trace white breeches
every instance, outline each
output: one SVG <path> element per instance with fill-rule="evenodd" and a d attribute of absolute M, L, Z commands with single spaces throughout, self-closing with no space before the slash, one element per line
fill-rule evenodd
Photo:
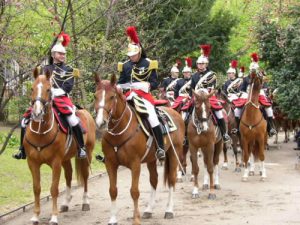
<path fill-rule="evenodd" d="M 158 119 L 157 114 L 156 114 L 154 105 L 153 105 L 147 100 L 141 97 L 141 98 L 144 103 L 146 108 L 147 108 L 147 112 L 149 113 L 148 120 L 152 128 L 153 128 L 159 125 L 160 124 Z M 130 100 L 131 100 L 133 96 L 134 96 L 138 95 L 134 92 L 130 92 L 132 93 L 125 99 Z"/>
<path fill-rule="evenodd" d="M 21 126 L 22 128 L 26 128 L 26 126 L 28 123 L 29 119 L 25 118 L 24 117 L 21 121 Z"/>
<path fill-rule="evenodd" d="M 272 117 L 273 119 L 273 111 L 272 106 L 268 106 L 270 107 L 265 107 L 265 111 L 267 115 L 267 117 Z"/>
<path fill-rule="evenodd" d="M 75 111 L 75 105 L 72 109 L 72 114 L 67 116 L 66 117 L 67 120 L 70 126 L 72 127 L 76 126 L 79 122 L 79 118 L 76 116 Z"/>
<path fill-rule="evenodd" d="M 223 119 L 223 115 L 222 110 L 216 110 L 218 111 L 214 111 L 215 116 L 219 119 Z"/>
<path fill-rule="evenodd" d="M 239 97 L 238 98 L 237 94 L 229 93 L 228 96 L 229 101 L 232 102 L 234 100 L 238 99 Z"/>
<path fill-rule="evenodd" d="M 242 109 L 243 108 L 235 108 L 234 111 L 235 118 L 236 117 L 240 118 L 241 117 Z"/>

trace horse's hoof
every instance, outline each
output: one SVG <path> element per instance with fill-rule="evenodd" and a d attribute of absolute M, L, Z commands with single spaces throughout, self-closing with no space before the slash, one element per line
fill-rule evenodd
<path fill-rule="evenodd" d="M 228 166 L 226 165 L 224 165 L 220 168 L 223 170 L 228 170 Z"/>
<path fill-rule="evenodd" d="M 221 186 L 219 184 L 215 184 L 217 185 L 214 185 L 214 189 L 219 190 L 221 189 Z"/>
<path fill-rule="evenodd" d="M 259 175 L 262 176 L 262 171 L 259 171 Z"/>
<path fill-rule="evenodd" d="M 66 205 L 61 205 L 60 210 L 60 212 L 68 212 L 69 207 Z"/>
<path fill-rule="evenodd" d="M 249 176 L 254 176 L 255 175 L 254 171 L 250 171 L 249 174 Z"/>
<path fill-rule="evenodd" d="M 152 213 L 148 212 L 144 212 L 142 218 L 144 219 L 148 219 L 152 218 Z"/>
<path fill-rule="evenodd" d="M 49 225 L 58 225 L 58 223 L 54 222 L 49 222 Z"/>
<path fill-rule="evenodd" d="M 210 200 L 215 200 L 216 198 L 216 194 L 212 193 L 209 193 L 208 198 Z"/>
<path fill-rule="evenodd" d="M 209 189 L 209 185 L 208 184 L 204 184 L 202 187 L 202 190 L 208 190 Z"/>
<path fill-rule="evenodd" d="M 247 177 L 243 177 L 242 180 L 243 182 L 247 182 L 248 180 L 248 178 Z"/>
<path fill-rule="evenodd" d="M 192 194 L 192 199 L 196 199 L 200 197 L 201 196 L 197 193 L 198 194 Z"/>
<path fill-rule="evenodd" d="M 82 204 L 82 211 L 90 211 L 90 205 L 88 204 Z"/>
<path fill-rule="evenodd" d="M 165 214 L 164 218 L 167 219 L 173 219 L 174 217 L 174 213 L 172 212 L 165 212 Z"/>
<path fill-rule="evenodd" d="M 239 173 L 241 172 L 241 168 L 240 167 L 236 167 L 234 171 L 234 172 Z"/>

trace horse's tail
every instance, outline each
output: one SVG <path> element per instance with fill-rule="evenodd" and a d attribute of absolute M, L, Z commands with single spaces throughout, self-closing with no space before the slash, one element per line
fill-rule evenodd
<path fill-rule="evenodd" d="M 76 157 L 75 160 L 75 166 L 77 182 L 79 186 L 83 186 L 84 184 L 84 177 L 88 177 L 89 171 L 89 165 L 88 160 L 84 159 L 80 159 Z"/>

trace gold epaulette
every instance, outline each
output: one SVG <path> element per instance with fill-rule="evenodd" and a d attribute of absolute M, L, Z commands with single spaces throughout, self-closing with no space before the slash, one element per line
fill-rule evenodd
<path fill-rule="evenodd" d="M 80 70 L 75 68 L 73 68 L 73 76 L 77 78 L 81 77 L 80 76 Z"/>
<path fill-rule="evenodd" d="M 158 69 L 158 61 L 156 60 L 149 60 L 149 69 L 148 67 L 149 70 Z"/>
<path fill-rule="evenodd" d="M 122 72 L 123 71 L 123 67 L 124 63 L 120 62 L 118 62 L 117 68 L 118 72 Z"/>

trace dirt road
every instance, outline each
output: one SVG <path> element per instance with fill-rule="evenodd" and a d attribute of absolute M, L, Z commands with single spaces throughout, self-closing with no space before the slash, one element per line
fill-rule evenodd
<path fill-rule="evenodd" d="M 193 187 L 191 182 L 187 181 L 177 184 L 174 199 L 175 209 L 175 218 L 171 220 L 166 220 L 163 218 L 167 200 L 168 192 L 162 185 L 162 167 L 159 168 L 160 181 L 158 189 L 156 204 L 154 211 L 153 218 L 146 220 L 142 220 L 142 224 L 151 225 L 158 225 L 162 224 L 169 225 L 180 225 L 184 224 L 193 225 L 215 225 L 219 224 L 226 225 L 239 225 L 243 224 L 252 225 L 261 225 L 300 224 L 300 169 L 295 169 L 296 157 L 297 152 L 291 149 L 296 145 L 293 141 L 287 144 L 281 144 L 281 149 L 273 148 L 266 153 L 266 164 L 268 179 L 261 183 L 257 172 L 254 177 L 249 177 L 249 181 L 245 183 L 241 181 L 241 173 L 238 174 L 233 172 L 234 168 L 232 153 L 229 154 L 231 160 L 229 170 L 225 171 L 221 170 L 220 174 L 221 190 L 216 192 L 217 196 L 217 200 L 207 200 L 208 193 L 202 191 L 199 199 L 191 199 L 191 194 Z M 90 202 L 91 210 L 87 212 L 82 212 L 81 207 L 82 189 L 76 189 L 73 193 L 73 198 L 71 203 L 70 212 L 59 214 L 59 224 L 88 225 L 107 224 L 110 216 L 110 200 L 108 192 L 108 176 L 102 176 L 104 177 L 95 179 L 90 182 Z M 119 209 L 118 214 L 119 225 L 131 224 L 133 206 L 129 192 L 131 179 L 130 174 L 128 169 L 124 169 L 119 172 L 118 181 L 118 188 L 119 192 L 117 204 Z M 143 167 L 140 185 L 140 207 L 141 213 L 145 209 L 150 193 L 150 186 L 148 182 L 148 174 L 144 165 Z M 11 225 L 28 225 L 32 223 L 28 222 L 32 215 L 32 208 L 23 213 L 19 213 L 15 218 L 5 222 L 0 220 L 0 224 Z M 41 224 L 48 224 L 50 217 L 50 202 L 42 205 Z M 202 183 L 203 171 L 202 166 L 200 180 Z M 199 158 L 199 162 L 202 162 L 202 158 Z"/>

